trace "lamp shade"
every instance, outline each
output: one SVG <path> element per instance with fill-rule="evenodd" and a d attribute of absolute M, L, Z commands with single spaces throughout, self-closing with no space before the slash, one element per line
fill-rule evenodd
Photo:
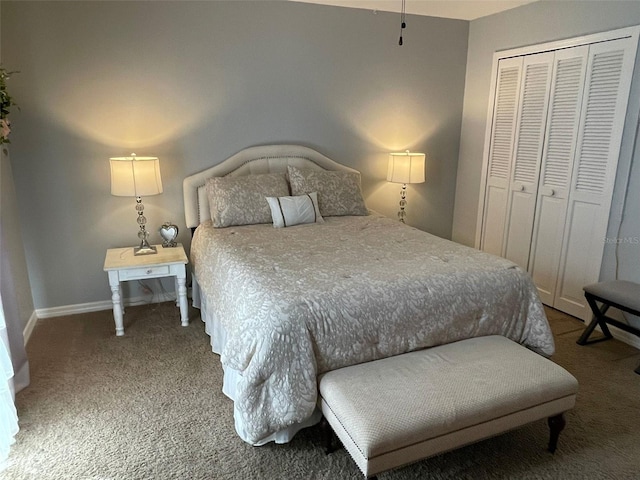
<path fill-rule="evenodd" d="M 155 195 L 163 192 L 162 182 L 159 165 L 159 159 L 156 157 L 139 157 L 133 154 L 129 157 L 116 157 L 110 158 L 111 180 L 111 194 L 115 196 L 130 196 L 134 197 Z"/>
<path fill-rule="evenodd" d="M 408 151 L 400 153 L 390 153 L 389 158 L 387 181 L 404 184 L 417 183 L 421 183 L 425 182 L 425 153 L 413 153 Z"/>

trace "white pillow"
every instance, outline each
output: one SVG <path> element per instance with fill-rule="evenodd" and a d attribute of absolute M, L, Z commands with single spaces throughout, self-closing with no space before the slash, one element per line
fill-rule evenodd
<path fill-rule="evenodd" d="M 277 228 L 294 226 L 299 224 L 320 223 L 325 222 L 319 211 L 317 196 L 317 192 L 312 192 L 308 194 L 297 196 L 269 197 L 265 197 L 271 210 L 273 225 Z"/>

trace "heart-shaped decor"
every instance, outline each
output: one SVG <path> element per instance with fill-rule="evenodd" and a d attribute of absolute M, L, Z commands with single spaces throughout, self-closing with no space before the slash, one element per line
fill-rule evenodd
<path fill-rule="evenodd" d="M 178 226 L 174 225 L 169 222 L 165 222 L 159 230 L 159 232 L 163 240 L 162 246 L 166 248 L 169 247 L 176 247 L 177 243 L 175 240 L 178 234 Z"/>

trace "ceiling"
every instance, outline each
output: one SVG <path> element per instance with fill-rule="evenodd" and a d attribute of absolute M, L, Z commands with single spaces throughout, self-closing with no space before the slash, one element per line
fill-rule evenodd
<path fill-rule="evenodd" d="M 467 20 L 472 20 L 530 3 L 539 0 L 406 0 L 406 13 L 410 14 Z M 398 0 L 289 0 L 301 2 L 364 9 L 375 11 L 383 11 L 399 13 L 401 9 L 402 1 Z"/>

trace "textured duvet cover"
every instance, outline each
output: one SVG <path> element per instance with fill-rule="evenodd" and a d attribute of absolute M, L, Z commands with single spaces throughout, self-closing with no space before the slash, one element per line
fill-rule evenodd
<path fill-rule="evenodd" d="M 226 333 L 226 340 L 220 353 L 223 365 L 241 373 L 235 395 L 235 413 L 244 426 L 244 440 L 254 444 L 275 432 L 307 419 L 317 405 L 316 376 L 326 371 L 471 337 L 497 334 L 505 336 L 545 355 L 554 354 L 553 338 L 535 287 L 528 274 L 509 261 L 431 235 L 378 215 L 359 217 L 328 217 L 324 223 L 276 229 L 270 224 L 215 229 L 209 220 L 198 227 L 192 242 L 191 258 L 204 301 Z"/>

